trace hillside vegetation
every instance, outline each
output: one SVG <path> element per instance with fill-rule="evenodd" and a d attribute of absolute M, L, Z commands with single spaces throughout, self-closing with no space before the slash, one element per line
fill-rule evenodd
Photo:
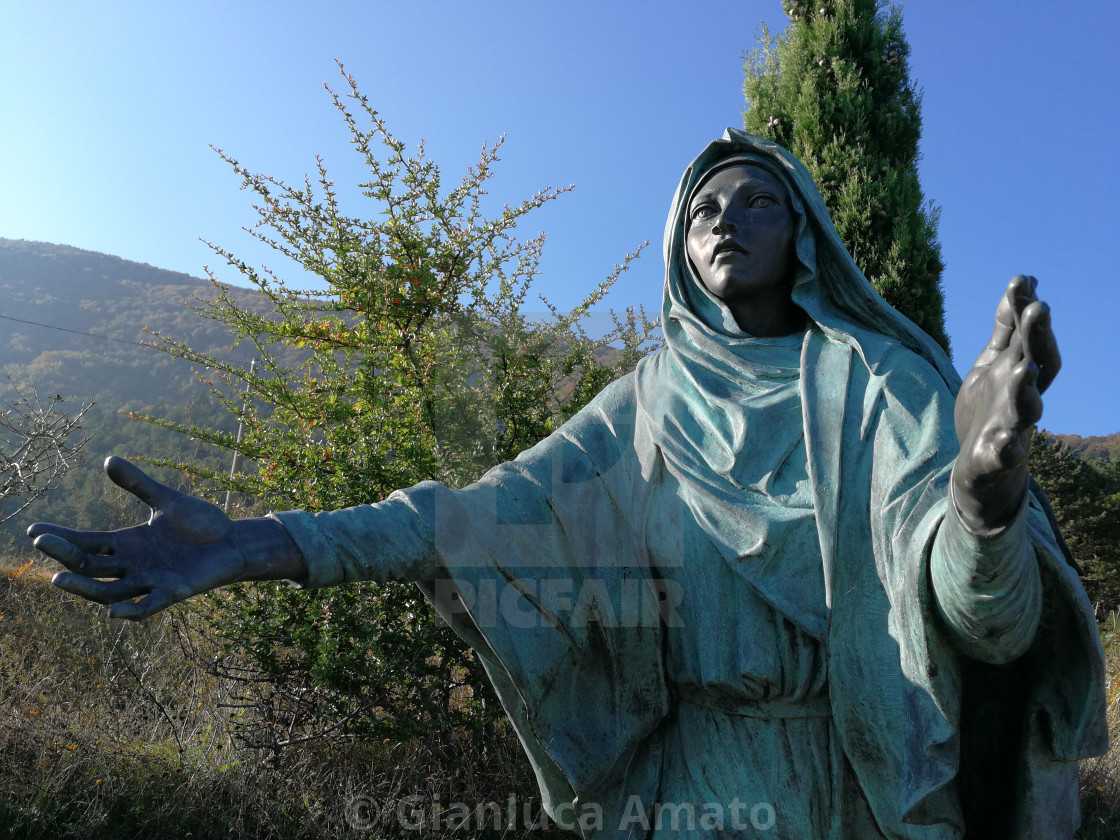
<path fill-rule="evenodd" d="M 1084 437 L 1074 434 L 1055 434 L 1054 437 L 1063 443 L 1074 453 L 1088 460 L 1109 462 L 1120 466 L 1120 432 L 1105 436 L 1090 436 Z"/>
<path fill-rule="evenodd" d="M 127 417 L 126 412 L 144 413 L 213 428 L 228 428 L 230 421 L 186 362 L 145 344 L 156 333 L 182 338 L 213 355 L 247 365 L 251 351 L 231 347 L 231 336 L 221 325 L 200 317 L 191 307 L 215 294 L 209 281 L 91 251 L 42 242 L 0 239 L 0 399 L 10 395 L 13 388 L 63 398 L 62 409 L 93 403 L 85 428 L 92 433 L 83 468 L 71 471 L 61 485 L 0 531 L 0 548 L 27 550 L 19 535 L 31 520 L 49 518 L 83 527 L 113 527 L 135 518 L 137 510 L 112 490 L 96 467 L 109 453 L 133 457 L 147 455 L 220 464 L 228 457 L 187 438 Z M 264 311 L 253 292 L 233 288 L 229 294 L 250 311 Z M 182 477 L 164 473 L 163 479 L 182 484 Z"/>
<path fill-rule="evenodd" d="M 229 456 L 182 435 L 130 418 L 128 414 L 147 414 L 187 425 L 232 432 L 230 417 L 208 391 L 189 362 L 151 347 L 155 333 L 181 342 L 200 352 L 247 368 L 253 352 L 249 346 L 232 347 L 233 336 L 220 322 L 200 316 L 197 308 L 214 299 L 215 289 L 210 281 L 105 254 L 52 243 L 0 238 L 0 401 L 18 390 L 63 398 L 62 409 L 94 403 L 85 427 L 94 435 L 86 450 L 85 468 L 71 471 L 60 486 L 0 530 L 0 550 L 26 552 L 21 535 L 29 522 L 46 518 L 80 527 L 117 527 L 134 519 L 139 510 L 109 486 L 96 466 L 110 453 L 132 458 L 147 456 L 216 467 L 228 463 Z M 252 290 L 230 286 L 228 295 L 239 307 L 258 315 L 270 312 L 270 302 Z M 612 366 L 619 351 L 610 346 L 597 349 L 595 358 Z M 274 353 L 281 362 L 294 364 L 298 351 L 276 346 Z M 185 478 L 175 472 L 163 472 L 160 479 L 181 486 Z"/>
<path fill-rule="evenodd" d="M 184 404 L 197 395 L 189 367 L 143 345 L 146 330 L 189 337 L 197 345 L 215 353 L 230 353 L 228 334 L 213 323 L 197 317 L 188 304 L 192 298 L 213 296 L 209 281 L 98 253 L 55 244 L 0 239 L 0 344 L 0 364 L 18 385 L 81 400 L 91 398 L 114 409 Z M 246 306 L 252 306 L 252 295 L 246 291 L 240 296 Z"/>

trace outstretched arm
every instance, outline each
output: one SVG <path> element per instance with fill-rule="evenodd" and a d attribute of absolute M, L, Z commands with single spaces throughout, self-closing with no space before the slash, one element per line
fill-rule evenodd
<path fill-rule="evenodd" d="M 232 583 L 255 580 L 305 580 L 305 560 L 281 523 L 273 518 L 231 520 L 215 505 L 160 484 L 129 462 L 112 456 L 105 461 L 105 471 L 111 480 L 146 503 L 153 511 L 146 524 L 109 532 L 79 531 L 39 522 L 27 530 L 37 549 L 62 563 L 69 571 L 56 574 L 52 583 L 67 591 L 110 606 L 110 616 L 139 621 L 191 596 Z"/>

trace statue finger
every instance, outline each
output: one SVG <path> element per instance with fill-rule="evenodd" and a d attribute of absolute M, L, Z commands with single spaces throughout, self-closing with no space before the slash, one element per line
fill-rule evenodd
<path fill-rule="evenodd" d="M 157 481 L 127 460 L 116 456 L 109 456 L 104 463 L 104 469 L 109 478 L 118 486 L 135 496 L 152 508 L 158 510 L 181 493 Z"/>
<path fill-rule="evenodd" d="M 1041 301 L 1035 301 L 1024 310 L 1021 323 L 1024 334 L 1023 344 L 1027 358 L 1031 359 L 1039 368 L 1039 374 L 1037 387 L 1040 394 L 1044 392 L 1052 382 L 1061 368 L 1061 357 L 1051 325 L 1051 317 L 1048 305 Z"/>
<path fill-rule="evenodd" d="M 36 538 L 33 544 L 36 549 L 59 562 L 72 572 L 95 578 L 124 576 L 128 570 L 127 566 L 118 558 L 111 555 L 91 554 L 87 553 L 73 543 L 55 534 L 43 534 Z"/>
<path fill-rule="evenodd" d="M 36 538 L 33 543 L 34 548 L 49 557 L 61 563 L 69 569 L 78 571 L 86 561 L 86 554 L 71 542 L 53 534 L 44 534 Z"/>
<path fill-rule="evenodd" d="M 1015 314 L 1011 294 L 1008 290 L 1001 299 L 997 307 L 992 336 L 977 361 L 976 365 L 985 365 L 990 364 L 993 358 L 1008 347 L 1015 329 Z"/>
<path fill-rule="evenodd" d="M 1038 384 L 1040 373 L 1038 366 L 1032 360 L 1023 360 L 1012 372 L 1010 384 L 1012 391 L 1011 397 L 1013 416 L 1012 421 L 1016 428 L 1024 430 L 1036 424 L 1042 415 L 1043 405 Z"/>
<path fill-rule="evenodd" d="M 76 530 L 48 523 L 35 523 L 28 528 L 27 535 L 34 540 L 41 536 L 48 535 L 59 537 L 84 552 L 92 554 L 108 555 L 115 554 L 117 550 L 117 543 L 116 532 L 86 531 Z"/>
<path fill-rule="evenodd" d="M 1029 305 L 1037 300 L 1037 280 L 1032 276 L 1018 275 L 1009 282 L 1007 289 L 1007 294 L 1015 319 L 1016 326 L 1018 326 L 1023 312 Z"/>
<path fill-rule="evenodd" d="M 1023 296 L 1033 294 L 1032 278 L 1020 275 L 1010 281 L 997 306 L 992 336 L 975 363 L 976 366 L 989 366 L 998 357 L 1011 346 L 1013 337 L 1019 325 L 1020 312 L 1025 304 Z"/>
<path fill-rule="evenodd" d="M 137 621 L 148 618 L 176 603 L 179 599 L 175 598 L 167 589 L 157 589 L 138 601 L 123 601 L 112 604 L 109 609 L 109 617 Z"/>
<path fill-rule="evenodd" d="M 127 580 L 101 581 L 84 575 L 83 574 L 57 573 L 51 580 L 54 585 L 68 592 L 101 604 L 111 604 L 146 594 L 150 591 L 150 587 Z"/>

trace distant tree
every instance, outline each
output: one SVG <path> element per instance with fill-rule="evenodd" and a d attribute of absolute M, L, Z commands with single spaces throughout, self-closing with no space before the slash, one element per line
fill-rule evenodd
<path fill-rule="evenodd" d="M 83 419 L 90 406 L 83 406 L 72 416 L 59 409 L 64 399 L 60 396 L 43 398 L 36 394 L 22 392 L 11 385 L 16 395 L 0 412 L 0 525 L 19 515 L 56 483 L 61 476 L 78 463 L 82 450 L 90 438 L 80 433 Z"/>
<path fill-rule="evenodd" d="M 1086 590 L 1100 615 L 1120 608 L 1120 474 L 1114 465 L 1090 461 L 1079 456 L 1064 443 L 1047 433 L 1039 433 L 1033 437 L 1029 469 L 1049 497 L 1070 550 L 1081 567 Z"/>
<path fill-rule="evenodd" d="M 244 456 L 244 469 L 231 477 L 193 464 L 160 462 L 273 509 L 328 510 L 378 501 L 394 490 L 428 479 L 459 487 L 539 441 L 644 354 L 653 325 L 631 308 L 615 319 L 610 334 L 592 339 L 581 324 L 635 254 L 629 256 L 570 313 L 543 302 L 544 316 L 525 314 L 545 235 L 518 241 L 513 228 L 528 213 L 566 190 L 552 188 L 486 216 L 486 189 L 501 143 L 486 148 L 461 182 L 446 190 L 439 167 L 392 136 L 351 77 L 345 75 L 347 96 L 330 93 L 369 172 L 359 189 L 369 205 L 363 216 L 348 216 L 321 159 L 316 179 L 295 187 L 251 171 L 219 151 L 255 197 L 259 220 L 252 234 L 322 286 L 323 291 L 296 291 L 270 270 L 255 268 L 220 246 L 213 249 L 269 302 L 265 310 L 245 308 L 213 274 L 214 298 L 198 306 L 202 316 L 222 323 L 261 360 L 255 372 L 158 335 L 159 347 L 193 362 L 226 409 L 243 424 L 242 436 L 147 418 Z M 217 593 L 213 629 L 229 640 L 219 670 L 245 682 L 242 735 L 251 743 L 277 750 L 313 737 L 405 738 L 421 732 L 486 723 L 502 714 L 479 662 L 440 620 L 414 586 L 389 584 L 300 591 L 286 585 L 259 585 Z M 303 353 L 298 364 L 281 363 L 293 346 Z"/>
<path fill-rule="evenodd" d="M 819 185 L 839 233 L 860 268 L 885 299 L 949 351 L 940 281 L 943 267 L 936 235 L 938 209 L 924 200 L 917 172 L 921 98 L 908 73 L 909 48 L 903 34 L 900 8 L 872 0 L 785 0 L 784 8 L 792 23 L 776 39 L 762 24 L 756 49 L 746 54 L 744 92 L 748 107 L 743 118 L 746 131 L 775 140 L 802 160 Z"/>

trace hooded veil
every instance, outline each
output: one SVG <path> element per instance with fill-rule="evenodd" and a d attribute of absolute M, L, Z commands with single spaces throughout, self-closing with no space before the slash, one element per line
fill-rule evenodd
<path fill-rule="evenodd" d="M 852 349 L 872 369 L 893 340 L 928 362 L 953 397 L 960 388 L 960 378 L 941 347 L 880 297 L 855 264 L 840 240 L 817 187 L 804 165 L 776 143 L 730 128 L 722 138 L 711 143 L 686 170 L 673 200 L 664 235 L 666 274 L 662 309 L 665 349 L 638 370 L 637 394 L 640 408 L 671 469 L 689 487 L 704 486 L 693 495 L 694 510 L 703 506 L 698 494 L 709 493 L 734 505 L 739 488 L 732 476 L 737 453 L 758 442 L 745 441 L 742 401 L 753 385 L 743 375 L 756 341 L 741 331 L 727 306 L 702 286 L 687 255 L 688 205 L 703 182 L 717 169 L 748 164 L 764 168 L 786 186 L 795 220 L 792 297 L 821 334 Z"/>
<path fill-rule="evenodd" d="M 717 345 L 743 337 L 726 307 L 700 286 L 690 268 L 686 251 L 687 207 L 698 187 L 715 169 L 738 164 L 757 164 L 778 177 L 789 191 L 797 218 L 795 245 L 797 264 L 793 286 L 793 299 L 823 330 L 843 340 L 859 344 L 858 334 L 869 340 L 868 331 L 897 341 L 930 363 L 955 394 L 961 380 L 941 347 L 879 296 L 857 267 L 836 232 L 820 192 L 805 166 L 785 149 L 768 140 L 729 127 L 724 137 L 709 144 L 684 172 L 669 213 L 664 238 L 666 277 L 662 311 L 668 344 L 677 356 L 688 354 L 681 342 L 695 344 L 695 358 L 702 360 L 706 352 L 722 357 Z"/>

